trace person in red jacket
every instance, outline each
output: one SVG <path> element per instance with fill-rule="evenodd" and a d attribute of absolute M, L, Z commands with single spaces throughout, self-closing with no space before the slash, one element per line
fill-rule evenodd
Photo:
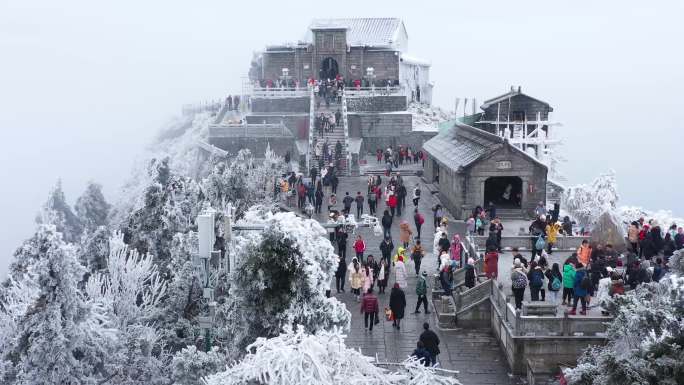
<path fill-rule="evenodd" d="M 490 246 L 487 251 L 485 255 L 486 275 L 488 279 L 497 278 L 498 276 L 498 263 L 499 255 L 497 251 L 495 246 Z"/>
<path fill-rule="evenodd" d="M 398 202 L 396 195 L 394 193 L 390 193 L 388 200 L 388 204 L 390 208 L 391 215 L 393 218 L 395 214 L 395 210 Z"/>
<path fill-rule="evenodd" d="M 376 320 L 378 316 L 379 306 L 377 297 L 373 293 L 373 289 L 369 288 L 367 292 L 363 297 L 361 304 L 361 313 L 364 314 L 364 325 L 367 330 L 372 331 Z"/>
<path fill-rule="evenodd" d="M 363 263 L 363 258 L 366 247 L 365 243 L 361 235 L 359 234 L 353 246 L 354 250 L 355 250 L 357 259 L 362 263 Z"/>

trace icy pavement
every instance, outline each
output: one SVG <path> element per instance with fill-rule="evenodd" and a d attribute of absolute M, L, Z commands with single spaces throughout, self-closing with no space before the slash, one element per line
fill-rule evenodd
<path fill-rule="evenodd" d="M 332 295 L 344 302 L 352 314 L 352 325 L 346 342 L 348 346 L 361 349 L 364 354 L 371 356 L 377 356 L 380 361 L 399 362 L 412 353 L 422 329 L 422 324 L 427 321 L 440 337 L 441 343 L 441 353 L 438 358 L 441 367 L 460 371 L 459 378 L 464 384 L 517 384 L 524 383 L 516 376 L 509 376 L 510 371 L 497 341 L 489 329 L 473 329 L 439 330 L 434 314 L 413 314 L 417 300 L 415 289 L 417 278 L 413 263 L 409 262 L 407 266 L 409 287 L 405 290 L 407 305 L 404 318 L 399 331 L 393 328 L 391 323 L 382 319 L 372 332 L 365 331 L 359 304 L 351 294 L 347 275 L 345 286 L 346 293 L 336 294 L 336 289 L 332 287 Z M 422 241 L 428 253 L 423 262 L 422 269 L 431 272 L 436 269 L 436 260 L 432 255 L 432 236 L 434 232 L 431 208 L 438 201 L 428 194 L 424 194 L 419 204 L 419 210 L 426 218 L 422 233 Z M 347 190 L 354 196 L 358 190 L 365 195 L 367 177 L 340 178 L 338 196 L 342 197 Z M 363 236 L 367 246 L 366 256 L 372 253 L 378 260 L 381 255 L 379 248 L 381 237 L 374 236 L 371 229 L 361 228 L 358 232 Z M 413 204 L 409 199 L 402 216 L 396 217 L 392 229 L 392 235 L 396 248 L 399 244 L 399 221 L 404 218 L 410 223 L 412 230 L 415 230 L 412 218 L 413 212 Z M 395 281 L 391 275 L 386 294 L 378 294 L 381 311 L 388 306 L 390 289 Z M 450 235 L 454 231 L 463 232 L 463 224 L 451 222 L 450 227 Z M 405 182 L 409 187 L 419 183 L 419 178 L 407 176 Z M 352 249 L 353 237 L 348 242 L 347 259 L 348 263 L 354 254 Z M 384 201 L 379 204 L 380 214 L 385 208 Z M 317 216 L 320 221 L 326 220 L 325 213 Z M 427 190 L 421 183 L 423 191 Z M 352 213 L 356 209 L 353 204 Z M 364 213 L 368 209 L 365 204 Z"/>

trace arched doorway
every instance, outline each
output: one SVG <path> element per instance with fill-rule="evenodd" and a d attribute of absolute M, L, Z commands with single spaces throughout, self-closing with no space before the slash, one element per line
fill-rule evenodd
<path fill-rule="evenodd" d="M 335 79 L 339 72 L 338 69 L 338 64 L 336 60 L 331 57 L 326 57 L 321 63 L 319 75 L 320 79 Z"/>
<path fill-rule="evenodd" d="M 499 208 L 521 208 L 522 194 L 522 180 L 520 177 L 510 176 L 504 176 L 500 177 L 490 177 L 485 181 L 484 190 L 484 205 L 488 206 L 490 202 L 495 204 Z"/>

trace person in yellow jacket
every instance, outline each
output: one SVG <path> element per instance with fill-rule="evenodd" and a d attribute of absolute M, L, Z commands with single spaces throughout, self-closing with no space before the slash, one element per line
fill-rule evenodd
<path fill-rule="evenodd" d="M 399 258 L 399 256 L 403 257 L 404 261 L 406 258 L 405 254 L 406 250 L 404 247 L 398 247 L 396 256 L 395 254 L 393 258 L 393 262 L 395 265 Z"/>
<path fill-rule="evenodd" d="M 559 222 L 548 223 L 545 229 L 547 236 L 546 243 L 547 241 L 547 253 L 552 255 L 552 248 L 555 244 L 557 240 L 557 237 L 560 231 L 562 226 Z"/>

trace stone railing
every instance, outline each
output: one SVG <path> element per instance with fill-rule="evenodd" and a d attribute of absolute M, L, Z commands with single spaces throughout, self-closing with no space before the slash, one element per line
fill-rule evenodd
<path fill-rule="evenodd" d="M 309 96 L 309 92 L 307 87 L 291 88 L 268 88 L 256 87 L 252 89 L 251 95 L 252 97 L 265 98 L 292 97 L 304 97 Z"/>
<path fill-rule="evenodd" d="M 501 245 L 503 249 L 516 247 L 522 249 L 530 250 L 532 245 L 532 236 L 503 236 L 501 239 Z M 575 250 L 581 245 L 582 240 L 586 239 L 585 237 L 567 236 L 558 236 L 557 241 L 554 246 L 554 249 L 562 250 L 566 251 Z M 477 245 L 479 250 L 483 250 L 488 236 L 472 236 L 473 241 Z"/>
<path fill-rule="evenodd" d="M 358 88 L 352 87 L 346 87 L 344 91 L 347 97 L 364 97 L 380 95 L 397 95 L 402 94 L 403 88 L 398 86 L 392 87 L 379 87 L 364 87 Z"/>
<path fill-rule="evenodd" d="M 292 134 L 285 125 L 278 123 L 280 124 L 233 124 L 209 125 L 209 138 L 228 137 L 252 137 L 256 138 L 263 137 L 283 137 L 292 136 Z"/>
<path fill-rule="evenodd" d="M 513 303 L 509 302 L 511 298 L 506 295 L 503 290 L 493 285 L 490 299 L 493 306 L 499 314 L 502 320 L 506 322 L 510 327 L 512 336 L 595 336 L 604 334 L 607 327 L 607 323 L 611 321 L 613 317 L 593 316 L 569 317 L 565 312 L 563 316 L 528 316 L 522 315 L 522 312 L 514 307 Z"/>
<path fill-rule="evenodd" d="M 311 159 L 313 151 L 313 140 L 315 128 L 315 102 L 314 91 L 313 87 L 310 87 L 309 92 L 310 99 L 309 101 L 310 105 L 309 110 L 309 115 L 308 138 L 308 142 L 306 154 L 306 170 L 310 170 L 311 166 Z"/>
<path fill-rule="evenodd" d="M 494 280 L 490 279 L 478 284 L 472 288 L 469 289 L 462 292 L 453 292 L 455 313 L 458 313 L 471 307 L 490 297 L 492 292 L 492 288 Z"/>

